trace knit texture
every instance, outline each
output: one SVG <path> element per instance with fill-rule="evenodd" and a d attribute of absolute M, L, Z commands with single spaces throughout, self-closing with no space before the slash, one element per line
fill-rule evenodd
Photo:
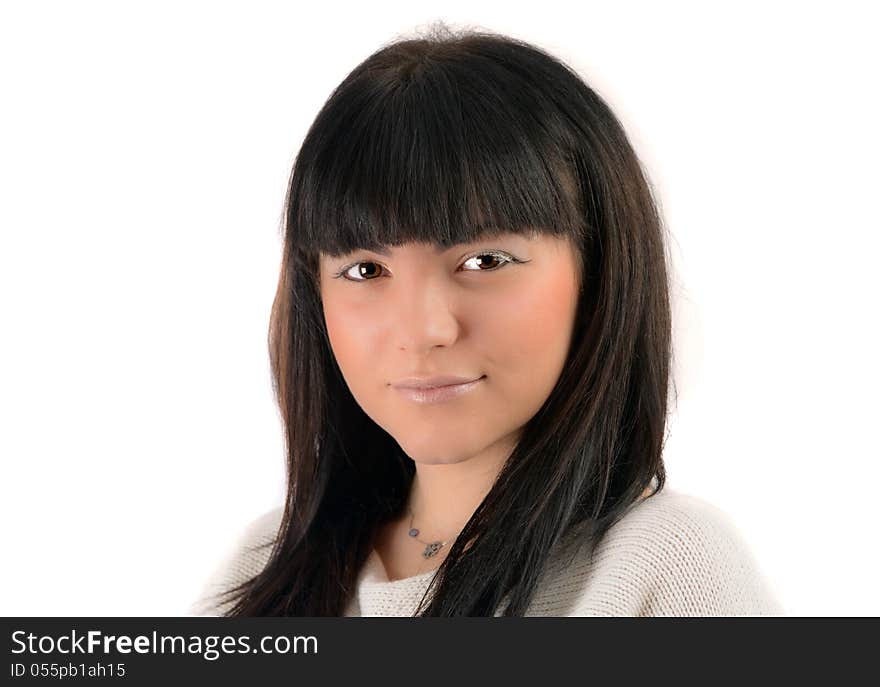
<path fill-rule="evenodd" d="M 705 616 L 781 615 L 785 612 L 738 529 L 724 512 L 696 496 L 683 494 L 665 487 L 661 492 L 634 505 L 606 534 L 591 563 L 577 540 L 556 552 L 548 561 L 536 593 L 525 616 Z M 229 606 L 215 602 L 214 595 L 258 574 L 266 564 L 284 511 L 279 507 L 264 514 L 247 527 L 230 554 L 208 580 L 200 597 L 190 608 L 191 615 L 223 615 Z M 389 581 L 380 557 L 374 549 L 359 575 L 357 590 L 345 612 L 346 616 L 412 616 L 435 571 L 400 580 Z"/>

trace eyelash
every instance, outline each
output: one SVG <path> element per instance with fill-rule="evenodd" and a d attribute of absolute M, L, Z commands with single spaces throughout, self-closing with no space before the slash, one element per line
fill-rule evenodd
<path fill-rule="evenodd" d="M 503 261 L 499 266 L 489 269 L 464 270 L 474 272 L 487 272 L 498 271 L 505 265 L 511 263 L 524 263 L 529 261 L 516 258 L 506 252 L 490 250 L 482 250 L 471 254 L 464 258 L 462 264 L 473 258 L 490 255 Z M 339 272 L 335 274 L 334 278 L 342 277 L 348 281 L 359 283 L 373 281 L 379 277 L 375 277 L 366 279 L 352 279 L 344 275 L 356 265 L 369 263 L 380 264 L 370 260 L 362 260 L 350 264 L 342 268 Z"/>

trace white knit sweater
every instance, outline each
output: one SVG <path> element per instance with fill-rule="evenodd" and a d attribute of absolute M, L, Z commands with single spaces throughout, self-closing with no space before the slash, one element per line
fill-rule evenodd
<path fill-rule="evenodd" d="M 526 616 L 687 616 L 784 615 L 784 610 L 741 534 L 723 511 L 696 497 L 664 488 L 661 492 L 636 504 L 604 537 L 591 564 L 583 547 L 572 561 L 561 552 L 551 558 Z M 257 574 L 265 565 L 272 547 L 251 548 L 272 541 L 277 532 L 283 510 L 279 507 L 264 514 L 247 527 L 227 560 L 218 568 L 189 612 L 195 615 L 222 615 L 228 607 L 214 602 L 212 595 Z M 359 575 L 357 591 L 345 612 L 346 616 L 412 616 L 434 572 L 389 582 L 379 555 L 373 551 Z"/>

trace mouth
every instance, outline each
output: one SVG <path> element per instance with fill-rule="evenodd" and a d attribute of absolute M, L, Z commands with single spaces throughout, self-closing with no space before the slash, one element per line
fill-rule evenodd
<path fill-rule="evenodd" d="M 487 376 L 484 375 L 476 379 L 466 382 L 425 387 L 393 386 L 394 390 L 407 399 L 417 403 L 439 403 L 456 399 L 478 387 Z"/>

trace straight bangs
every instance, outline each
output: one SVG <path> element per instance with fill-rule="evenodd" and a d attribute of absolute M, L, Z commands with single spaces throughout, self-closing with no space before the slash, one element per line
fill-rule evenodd
<path fill-rule="evenodd" d="M 536 89 L 522 89 L 522 74 L 511 73 L 505 65 L 482 55 L 459 55 L 454 58 L 414 60 L 404 65 L 383 67 L 382 50 L 354 71 L 329 99 L 307 135 L 293 171 L 288 202 L 288 231 L 294 247 L 312 256 L 319 252 L 335 257 L 360 249 L 373 250 L 418 241 L 446 248 L 501 233 L 566 235 L 575 240 L 585 232 L 577 181 L 570 175 L 572 153 L 562 142 L 565 137 L 559 116 Z"/>

